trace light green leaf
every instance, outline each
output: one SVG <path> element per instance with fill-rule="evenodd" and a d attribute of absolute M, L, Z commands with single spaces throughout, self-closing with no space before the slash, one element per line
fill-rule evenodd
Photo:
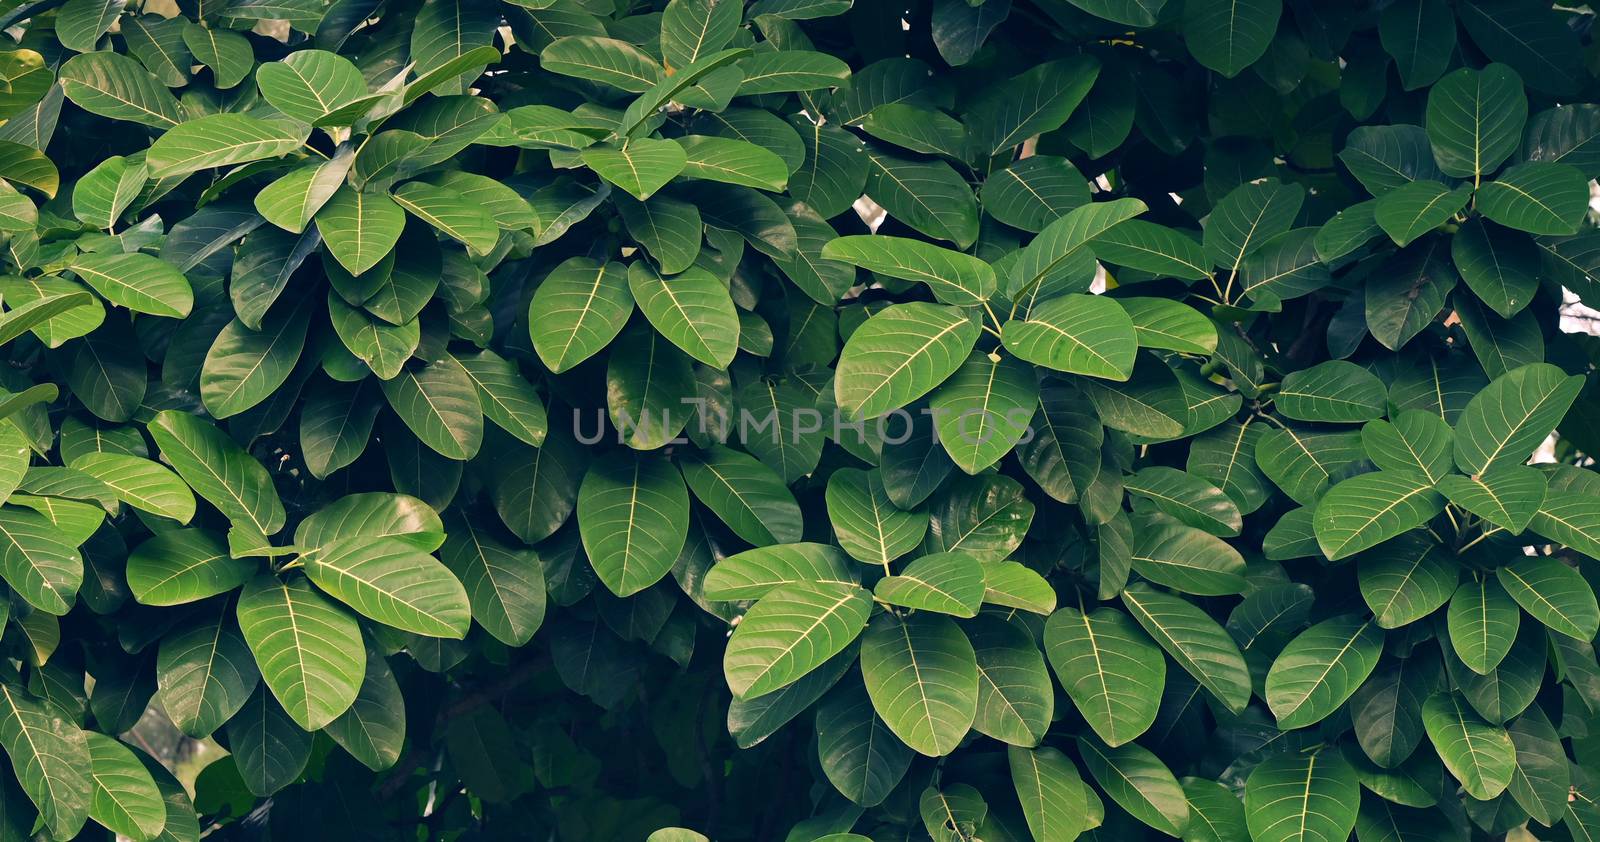
<path fill-rule="evenodd" d="M 878 600 L 892 605 L 967 618 L 976 617 L 985 593 L 984 569 L 976 558 L 961 552 L 945 552 L 921 556 L 903 568 L 899 574 L 884 577 L 875 586 L 874 593 Z"/>
<path fill-rule="evenodd" d="M 1524 366 L 1498 377 L 1471 399 L 1455 424 L 1455 462 L 1460 469 L 1470 474 L 1480 474 L 1498 463 L 1521 464 L 1557 425 L 1575 400 L 1583 384 L 1583 377 L 1566 375 L 1561 369 L 1547 363 L 1537 363 Z"/>
<path fill-rule="evenodd" d="M 1530 615 L 1555 631 L 1582 640 L 1590 640 L 1600 633 L 1600 607 L 1588 582 L 1577 570 L 1555 558 L 1534 555 L 1497 569 L 1496 576 L 1509 595 Z"/>
<path fill-rule="evenodd" d="M 1343 615 L 1320 622 L 1292 639 L 1273 662 L 1265 683 L 1265 698 L 1281 729 L 1299 728 L 1319 722 L 1338 710 L 1366 680 L 1376 666 L 1383 647 L 1383 633 L 1374 622 L 1351 615 Z"/>
<path fill-rule="evenodd" d="M 152 178 L 167 178 L 209 168 L 233 165 L 282 156 L 299 148 L 307 135 L 288 124 L 270 122 L 240 114 L 213 114 L 194 119 L 173 127 L 156 140 L 147 153 L 146 160 Z"/>
<path fill-rule="evenodd" d="M 234 522 L 248 524 L 265 535 L 275 534 L 284 524 L 285 512 L 271 478 L 265 468 L 226 435 L 209 423 L 190 414 L 170 410 L 157 415 L 147 427 L 162 454 L 189 486 Z"/>
<path fill-rule="evenodd" d="M 590 563 L 604 584 L 617 596 L 628 597 L 658 582 L 670 570 L 685 542 L 689 523 L 689 499 L 682 479 L 669 463 L 657 457 L 621 452 L 606 456 L 592 463 L 581 484 L 577 504 L 580 531 Z"/>
<path fill-rule="evenodd" d="M 1516 755 L 1514 743 L 1505 729 L 1482 721 L 1454 692 L 1439 692 L 1430 697 L 1423 707 L 1423 720 L 1427 735 L 1445 766 L 1472 798 L 1483 800 L 1492 799 L 1505 790 L 1510 782 L 1516 767 Z"/>
<path fill-rule="evenodd" d="M 968 732 L 976 716 L 979 688 L 974 647 L 952 618 L 919 613 L 903 619 L 884 612 L 873 619 L 862 639 L 861 671 L 875 710 L 896 735 L 918 753 L 934 757 L 947 755 L 957 747 Z"/>
<path fill-rule="evenodd" d="M 528 320 L 533 346 L 546 367 L 557 373 L 567 370 L 603 349 L 621 332 L 633 310 L 634 301 L 628 287 L 626 268 L 618 262 L 602 264 L 586 258 L 571 258 L 556 267 L 536 289 L 529 307 Z"/>
<path fill-rule="evenodd" d="M 373 620 L 419 635 L 457 639 L 465 637 L 472 615 L 465 589 L 448 568 L 408 541 L 385 537 L 357 536 L 321 546 L 300 556 L 307 575 L 318 587 Z"/>
<path fill-rule="evenodd" d="M 728 367 L 737 352 L 740 329 L 738 314 L 726 284 L 704 269 L 693 267 L 671 277 L 665 277 L 644 261 L 637 261 L 629 266 L 627 274 L 629 291 L 640 310 L 661 335 L 695 359 L 720 369 Z"/>
<path fill-rule="evenodd" d="M 329 251 L 343 268 L 353 275 L 360 275 L 375 266 L 396 247 L 405 226 L 405 212 L 394 200 L 383 194 L 360 192 L 347 186 L 339 189 L 314 215 L 318 229 Z"/>
<path fill-rule="evenodd" d="M 842 237 L 829 242 L 822 250 L 822 258 L 850 264 L 889 277 L 926 283 L 941 302 L 959 306 L 975 306 L 986 300 L 996 291 L 995 271 L 985 262 L 975 257 L 909 238 L 872 235 Z"/>
<path fill-rule="evenodd" d="M 126 575 L 129 589 L 137 601 L 146 605 L 168 606 L 193 602 L 233 590 L 252 578 L 260 565 L 253 559 L 233 559 L 220 536 L 202 529 L 178 529 L 155 536 L 143 542 L 128 555 Z"/>
<path fill-rule="evenodd" d="M 869 420 L 910 403 L 938 386 L 962 365 L 980 334 L 978 326 L 956 307 L 922 303 L 892 305 L 871 317 L 849 337 L 841 354 L 833 383 L 838 406 L 854 419 Z"/>
<path fill-rule="evenodd" d="M 1320 549 L 1331 560 L 1337 560 L 1374 546 L 1427 523 L 1443 509 L 1444 501 L 1424 474 L 1401 471 L 1378 471 L 1348 479 L 1336 485 L 1317 502 L 1313 521 Z"/>
<path fill-rule="evenodd" d="M 735 629 L 724 652 L 724 673 L 736 700 L 751 700 L 788 686 L 820 666 L 856 639 L 865 625 L 872 605 L 870 594 L 858 586 L 839 583 L 795 583 L 776 587 L 759 600 Z M 870 688 L 873 680 L 863 664 Z"/>
<path fill-rule="evenodd" d="M 366 653 L 356 621 L 347 612 L 316 592 L 305 579 L 296 577 L 285 581 L 264 573 L 246 585 L 237 604 L 239 626 L 267 685 L 289 716 L 304 730 L 318 730 L 346 711 L 356 698 L 365 672 Z"/>
<path fill-rule="evenodd" d="M 1130 614 L 1173 659 L 1228 708 L 1236 712 L 1243 712 L 1251 697 L 1251 680 L 1243 657 L 1234 641 L 1220 625 L 1203 611 L 1181 598 L 1152 588 L 1142 583 L 1134 583 L 1123 589 L 1121 597 Z"/>
<path fill-rule="evenodd" d="M 1309 842 L 1313 840 L 1348 839 L 1355 825 L 1362 792 L 1356 773 L 1338 750 L 1324 750 L 1316 753 L 1281 753 L 1264 761 L 1251 772 L 1245 784 L 1245 815 L 1250 837 L 1255 842 Z"/>
<path fill-rule="evenodd" d="M 1138 343 L 1134 325 L 1126 310 L 1113 299 L 1095 295 L 1067 294 L 1045 301 L 1032 309 L 1027 318 L 1008 320 L 1002 329 L 1003 346 L 1025 361 L 1056 370 L 1120 381 L 1127 381 L 1132 375 Z"/>
<path fill-rule="evenodd" d="M 96 732 L 85 732 L 89 753 L 89 774 L 93 781 L 90 815 L 96 822 L 122 836 L 140 840 L 155 839 L 167 823 L 167 809 L 153 778 L 132 750 L 114 738 Z"/>
<path fill-rule="evenodd" d="M 1451 502 L 1512 534 L 1521 534 L 1539 511 L 1547 490 L 1547 481 L 1542 473 L 1532 467 L 1513 465 L 1499 465 L 1483 473 L 1469 477 L 1460 475 L 1444 476 L 1438 483 L 1438 488 Z"/>
<path fill-rule="evenodd" d="M 137 312 L 180 319 L 189 315 L 194 303 L 194 296 L 188 280 L 171 265 L 147 254 L 99 252 L 81 255 L 73 260 L 69 268 L 82 280 L 111 302 Z"/>
<path fill-rule="evenodd" d="M 1106 606 L 1087 614 L 1072 608 L 1062 608 L 1050 616 L 1045 626 L 1044 647 L 1056 675 L 1080 713 L 1099 737 L 1113 747 L 1124 745 L 1147 730 L 1155 719 L 1166 677 L 1166 662 L 1162 653 L 1127 615 Z"/>
<path fill-rule="evenodd" d="M 434 451 L 447 459 L 466 460 L 476 455 L 483 440 L 483 414 L 474 382 L 459 361 L 448 355 L 416 371 L 403 371 L 394 378 L 381 383 L 382 391 L 390 406 L 417 438 Z"/>

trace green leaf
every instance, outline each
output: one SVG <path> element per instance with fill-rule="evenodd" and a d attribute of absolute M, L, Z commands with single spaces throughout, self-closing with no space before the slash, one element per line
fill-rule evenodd
<path fill-rule="evenodd" d="M 1536 234 L 1557 235 L 1575 234 L 1586 217 L 1589 206 L 1588 180 L 1579 170 L 1568 165 L 1534 161 L 1512 166 L 1494 180 L 1483 185 L 1477 192 L 1477 207 L 1484 216 L 1509 228 Z"/>
<path fill-rule="evenodd" d="M 657 195 L 645 203 L 619 198 L 616 205 L 630 235 L 655 259 L 662 273 L 672 275 L 685 271 L 693 265 L 701 250 L 703 225 L 699 211 L 695 206 L 663 195 Z"/>
<path fill-rule="evenodd" d="M 1179 784 L 1166 765 L 1152 753 L 1136 744 L 1108 748 L 1092 738 L 1080 737 L 1077 742 L 1084 765 L 1108 796 L 1137 820 L 1169 836 L 1184 835 L 1192 817 L 1188 803 Z"/>
<path fill-rule="evenodd" d="M 1295 420 L 1350 423 L 1375 419 L 1383 414 L 1387 395 L 1384 385 L 1378 377 L 1360 366 L 1341 360 L 1330 360 L 1311 367 L 1291 372 L 1285 376 L 1273 404 L 1284 415 Z"/>
<path fill-rule="evenodd" d="M 365 616 L 389 626 L 420 635 L 458 639 L 465 637 L 472 616 L 465 589 L 448 568 L 409 542 L 393 538 L 358 536 L 318 547 L 315 551 L 302 554 L 305 572 L 315 585 Z"/>
<path fill-rule="evenodd" d="M 835 396 L 839 407 L 853 418 L 865 420 L 875 418 L 910 403 L 938 386 L 961 366 L 979 336 L 978 326 L 957 308 L 925 303 L 892 305 L 868 319 L 845 343 L 834 379 Z"/>
<path fill-rule="evenodd" d="M 1464 185 L 1454 189 L 1433 180 L 1418 180 L 1401 185 L 1379 197 L 1374 209 L 1374 221 L 1389 235 L 1396 245 L 1405 246 L 1429 232 L 1438 228 L 1459 213 L 1473 196 L 1472 188 Z"/>
<path fill-rule="evenodd" d="M 1147 498 L 1161 511 L 1192 527 L 1220 536 L 1234 536 L 1239 534 L 1242 524 L 1239 508 L 1221 489 L 1198 477 L 1175 469 L 1162 466 L 1151 466 L 1140 470 L 1135 474 L 1124 479 L 1124 487 L 1129 492 Z"/>
<path fill-rule="evenodd" d="M 736 628 L 724 652 L 724 674 L 736 700 L 754 699 L 794 683 L 849 645 L 863 631 L 871 606 L 870 594 L 858 586 L 840 583 L 796 583 L 775 587 L 758 601 Z M 871 673 L 862 667 L 871 688 Z"/>
<path fill-rule="evenodd" d="M 941 443 L 955 464 L 968 474 L 975 474 L 999 462 L 1028 432 L 1028 423 L 1040 399 L 1035 373 L 1031 367 L 1016 359 L 974 350 L 963 365 L 933 392 L 929 405 Z"/>
<path fill-rule="evenodd" d="M 1442 511 L 1445 502 L 1425 475 L 1403 471 L 1378 471 L 1339 482 L 1318 501 L 1314 515 L 1314 525 L 1319 546 L 1330 560 L 1337 560 L 1377 545 L 1424 524 Z"/>
<path fill-rule="evenodd" d="M 864 563 L 887 566 L 890 562 L 915 549 L 922 541 L 928 527 L 929 518 L 925 512 L 901 510 L 886 492 L 880 472 L 843 468 L 833 472 L 828 481 L 825 495 L 829 521 L 842 548 L 853 558 Z"/>
<path fill-rule="evenodd" d="M 627 270 L 618 262 L 602 264 L 585 258 L 571 258 L 553 269 L 536 289 L 528 311 L 529 329 L 534 349 L 547 367 L 557 373 L 567 370 L 603 349 L 621 332 L 633 310 L 634 302 L 628 287 Z"/>
<path fill-rule="evenodd" d="M 1471 399 L 1455 425 L 1455 462 L 1460 469 L 1470 474 L 1480 474 L 1498 463 L 1521 464 L 1561 420 L 1578 395 L 1584 381 L 1578 376 L 1568 376 L 1558 368 L 1545 362 L 1523 366 L 1498 377 Z"/>
<path fill-rule="evenodd" d="M 1134 583 L 1123 589 L 1121 597 L 1130 614 L 1168 654 L 1214 696 L 1232 711 L 1243 712 L 1251 697 L 1251 680 L 1243 657 L 1234 641 L 1222 627 L 1202 611 L 1183 599 L 1152 588 L 1142 583 Z"/>
<path fill-rule="evenodd" d="M 1320 622 L 1291 640 L 1273 662 L 1265 682 L 1265 698 L 1281 729 L 1299 728 L 1319 722 L 1338 710 L 1366 680 L 1376 666 L 1383 647 L 1383 632 L 1371 621 L 1352 615 L 1343 615 Z"/>
<path fill-rule="evenodd" d="M 30 696 L 18 684 L 0 681 L 0 744 L 6 749 L 18 784 L 38 808 L 44 828 L 57 839 L 74 838 L 87 820 L 94 795 L 90 753 L 87 736 L 55 703 Z"/>
<path fill-rule="evenodd" d="M 1054 748 L 1030 748 L 1011 746 L 1007 752 L 1012 781 L 1023 810 L 1024 819 L 1033 838 L 1042 842 L 1058 842 L 1075 838 L 1088 824 L 1088 807 L 1085 797 L 1086 790 L 1076 767 L 1069 758 Z"/>
<path fill-rule="evenodd" d="M 1152 581 L 1186 593 L 1210 596 L 1230 595 L 1244 592 L 1245 563 L 1239 553 L 1220 538 L 1164 515 L 1153 514 L 1138 518 L 1131 558 L 1134 570 Z"/>
<path fill-rule="evenodd" d="M 592 36 L 570 36 L 557 39 L 540 52 L 540 66 L 550 72 L 602 83 L 631 93 L 641 93 L 648 90 L 660 80 L 662 69 L 650 56 L 630 44 L 615 39 Z"/>
<path fill-rule="evenodd" d="M 1099 74 L 1099 62 L 1085 54 L 1037 65 L 1024 73 L 998 85 L 975 103 L 965 117 L 971 128 L 971 141 L 979 149 L 993 155 L 1020 144 L 1031 136 L 1052 131 L 1062 126 L 1090 90 Z"/>
<path fill-rule="evenodd" d="M 740 23 L 741 5 L 725 0 L 672 0 L 662 14 L 660 36 L 663 55 L 669 67 L 681 69 L 708 55 L 722 49 L 734 38 Z"/>
<path fill-rule="evenodd" d="M 1449 475 L 1438 481 L 1438 489 L 1454 504 L 1513 534 L 1519 534 L 1527 527 L 1539 510 L 1547 491 L 1547 480 L 1538 470 L 1526 466 L 1502 465 L 1475 476 Z"/>
<path fill-rule="evenodd" d="M 197 118 L 173 127 L 156 140 L 147 153 L 146 160 L 152 178 L 167 178 L 209 168 L 233 165 L 282 156 L 300 147 L 306 135 L 290 125 L 270 122 L 240 114 L 214 114 Z"/>
<path fill-rule="evenodd" d="M 668 279 L 644 261 L 637 261 L 628 267 L 628 289 L 640 310 L 661 335 L 695 359 L 718 368 L 726 368 L 737 354 L 740 331 L 738 315 L 726 285 L 706 270 L 693 267 Z"/>
<path fill-rule="evenodd" d="M 393 191 L 392 198 L 404 209 L 436 229 L 466 246 L 470 254 L 477 256 L 486 255 L 494 249 L 499 237 L 499 229 L 493 218 L 483 206 L 469 202 L 461 193 L 414 180 L 405 184 Z"/>
<path fill-rule="evenodd" d="M 1357 574 L 1361 593 L 1374 615 L 1374 619 L 1380 628 L 1394 629 L 1422 619 L 1444 605 L 1456 591 L 1459 573 L 1456 563 L 1445 554 L 1443 546 L 1414 532 L 1358 556 Z"/>
<path fill-rule="evenodd" d="M 118 254 L 102 252 L 82 255 L 74 259 L 70 267 L 75 275 L 111 302 L 137 312 L 180 319 L 189 315 L 194 303 L 194 297 L 188 280 L 172 266 L 152 256 L 140 253 Z"/>
<path fill-rule="evenodd" d="M 1216 351 L 1218 333 L 1214 322 L 1187 305 L 1165 299 L 1136 297 L 1116 299 L 1132 320 L 1139 347 L 1170 350 L 1196 354 L 1210 354 Z"/>
<path fill-rule="evenodd" d="M 979 217 L 977 202 L 966 182 L 953 168 L 941 161 L 920 161 L 892 156 L 867 146 L 866 156 L 868 163 L 865 193 L 894 219 L 932 238 L 949 241 L 961 249 L 969 247 L 978 239 Z"/>
<path fill-rule="evenodd" d="M 742 96 L 777 93 L 808 91 L 836 86 L 850 77 L 850 67 L 843 61 L 828 54 L 804 50 L 782 50 L 758 53 L 739 62 L 738 66 L 744 73 L 744 80 L 737 92 Z"/>
<path fill-rule="evenodd" d="M 146 840 L 156 838 L 167 823 L 167 809 L 153 778 L 132 750 L 117 740 L 99 733 L 86 732 L 89 755 L 89 772 L 94 784 L 89 814 L 96 822 L 122 836 Z"/>
<path fill-rule="evenodd" d="M 1053 716 L 1055 691 L 1044 659 L 1034 638 L 1020 624 L 995 618 L 985 618 L 968 625 L 965 629 L 974 648 L 979 680 L 979 700 L 973 726 L 978 732 L 1015 746 L 1037 746 L 1047 731 Z"/>
<path fill-rule="evenodd" d="M 1507 228 L 1474 218 L 1464 225 L 1452 239 L 1452 256 L 1455 266 L 1468 286 L 1477 297 L 1502 317 L 1511 318 L 1526 306 L 1537 290 L 1540 267 L 1539 249 L 1532 239 Z"/>
<path fill-rule="evenodd" d="M 184 734 L 197 739 L 208 737 L 241 709 L 259 683 L 260 673 L 234 618 L 231 599 L 210 602 L 161 638 L 156 665 L 159 703 L 168 716 Z"/>
<path fill-rule="evenodd" d="M 140 604 L 163 606 L 189 603 L 231 591 L 248 581 L 257 572 L 258 564 L 254 559 L 232 559 L 220 536 L 201 529 L 178 529 L 147 539 L 129 554 L 126 572 L 129 590 Z"/>
<path fill-rule="evenodd" d="M 47 520 L 34 512 L 12 508 L 0 508 L 0 576 L 32 606 L 53 615 L 65 615 L 71 608 L 83 579 L 83 559 L 66 535 Z"/>
<path fill-rule="evenodd" d="M 1143 202 L 1133 199 L 1117 199 L 1106 202 L 1090 203 L 1077 208 L 1046 226 L 1021 252 L 1012 265 L 1006 293 L 1021 306 L 1032 307 L 1032 302 L 1046 292 L 1085 292 L 1092 282 L 1093 270 L 1089 246 L 1101 236 L 1115 230 L 1147 209 Z M 1082 264 L 1087 264 L 1089 277 L 1080 277 Z"/>
<path fill-rule="evenodd" d="M 237 415 L 265 401 L 287 380 L 301 356 L 309 326 L 309 309 L 304 299 L 291 310 L 280 309 L 266 316 L 259 331 L 250 330 L 236 319 L 223 328 L 207 352 L 200 373 L 200 391 L 202 402 L 213 417 L 226 418 Z"/>
<path fill-rule="evenodd" d="M 302 729 L 264 687 L 258 687 L 238 714 L 229 721 L 226 732 L 237 774 L 248 793 L 260 797 L 269 796 L 289 785 L 303 773 L 310 759 L 313 736 Z"/>
<path fill-rule="evenodd" d="M 396 247 L 405 226 L 405 212 L 394 200 L 383 194 L 360 192 L 347 186 L 339 189 L 314 215 L 317 227 L 329 251 L 342 267 L 352 275 L 361 275 L 375 266 Z"/>
<path fill-rule="evenodd" d="M 1475 672 L 1487 675 L 1502 661 L 1514 642 L 1520 622 L 1520 614 L 1515 603 L 1498 580 L 1485 577 L 1476 581 L 1464 582 L 1451 598 L 1447 614 L 1447 627 L 1452 647 L 1457 657 Z"/>
<path fill-rule="evenodd" d="M 185 118 L 184 109 L 170 92 L 135 60 L 113 52 L 93 52 L 74 56 L 61 66 L 59 80 L 67 98 L 86 111 L 115 120 L 126 120 L 161 129 L 169 129 L 183 122 Z"/>
<path fill-rule="evenodd" d="M 972 644 L 953 619 L 919 613 L 903 619 L 884 612 L 875 617 L 862 637 L 861 672 L 874 708 L 895 735 L 919 753 L 935 757 L 947 755 L 957 747 L 969 731 L 976 715 L 979 692 L 976 660 Z"/>
<path fill-rule="evenodd" d="M 1266 54 L 1278 26 L 1283 4 L 1277 0 L 1201 0 L 1184 4 L 1183 31 L 1186 43 L 1197 62 L 1231 79 Z"/>
<path fill-rule="evenodd" d="M 1426 113 L 1426 132 L 1439 167 L 1447 175 L 1464 178 L 1476 178 L 1493 172 L 1515 151 L 1521 140 L 1528 110 L 1520 76 L 1505 64 L 1491 64 L 1480 70 L 1461 68 L 1446 75 L 1429 92 Z"/>
<path fill-rule="evenodd" d="M 859 573 L 837 549 L 829 545 L 809 543 L 792 543 L 752 549 L 723 559 L 707 572 L 702 585 L 704 597 L 714 600 L 735 600 L 758 599 L 777 587 L 793 584 L 818 584 L 859 585 Z"/>
<path fill-rule="evenodd" d="M 381 383 L 383 393 L 390 406 L 417 438 L 434 451 L 447 459 L 466 460 L 476 455 L 482 442 L 483 416 L 474 380 L 454 357 L 446 356 L 420 369 L 403 371 L 394 378 Z"/>
<path fill-rule="evenodd" d="M 246 584 L 237 604 L 239 626 L 269 689 L 295 723 L 305 730 L 318 730 L 346 711 L 357 697 L 365 669 L 365 651 L 357 623 L 348 613 L 316 592 L 305 579 L 297 577 L 284 581 L 265 573 Z"/>
<path fill-rule="evenodd" d="M 321 124 L 331 115 L 344 116 L 343 109 L 367 95 L 367 85 L 356 66 L 341 55 L 323 50 L 301 50 L 289 54 L 284 60 L 262 64 L 256 73 L 256 82 L 267 101 L 284 114 L 306 123 Z M 351 114 L 348 119 L 352 121 L 361 114 Z"/>
<path fill-rule="evenodd" d="M 672 141 L 647 138 L 629 141 L 619 148 L 593 147 L 583 150 L 581 154 L 583 162 L 600 177 L 642 201 L 647 199 L 686 169 L 688 157 L 682 146 Z"/>
<path fill-rule="evenodd" d="M 1379 18 L 1379 33 L 1384 50 L 1394 58 L 1403 86 L 1407 90 L 1416 90 L 1433 84 L 1448 68 L 1456 42 L 1455 17 L 1449 5 L 1441 0 L 1405 0 L 1385 8 Z"/>
<path fill-rule="evenodd" d="M 1268 759 L 1251 771 L 1245 785 L 1245 816 L 1250 836 L 1256 842 L 1305 842 L 1311 839 L 1348 839 L 1356 823 L 1361 794 L 1356 772 L 1336 749 L 1312 753 L 1282 753 Z"/>
<path fill-rule="evenodd" d="M 226 29 L 201 26 L 187 21 L 182 29 L 182 38 L 195 60 L 211 69 L 214 85 L 220 89 L 232 88 L 248 76 L 255 62 L 252 46 L 242 34 Z"/>
<path fill-rule="evenodd" d="M 74 468 L 99 480 L 114 491 L 118 499 L 137 509 L 186 524 L 193 518 L 196 510 L 195 498 L 189 487 L 172 471 L 149 459 L 117 453 L 90 453 L 74 461 Z"/>
<path fill-rule="evenodd" d="M 1591 586 L 1577 570 L 1554 558 L 1533 556 L 1496 569 L 1496 577 L 1509 595 L 1530 615 L 1554 631 L 1582 640 L 1593 639 L 1600 630 L 1600 609 Z"/>
<path fill-rule="evenodd" d="M 1445 766 L 1471 797 L 1481 800 L 1493 799 L 1508 787 L 1516 767 L 1515 745 L 1505 729 L 1484 722 L 1463 703 L 1459 695 L 1448 692 L 1439 692 L 1430 697 L 1423 707 L 1423 720 L 1427 735 Z"/>
<path fill-rule="evenodd" d="M 1127 615 L 1106 606 L 1087 614 L 1071 608 L 1059 608 L 1045 623 L 1044 648 L 1056 675 L 1081 714 L 1101 740 L 1116 748 L 1144 733 L 1154 722 L 1166 676 L 1166 663 L 1162 653 Z"/>
<path fill-rule="evenodd" d="M 543 444 L 547 435 L 548 421 L 545 408 L 534 388 L 521 374 L 516 363 L 502 358 L 489 349 L 475 355 L 458 359 L 477 389 L 483 414 L 498 426 L 529 445 L 537 447 Z"/>
<path fill-rule="evenodd" d="M 1010 226 L 1036 234 L 1051 222 L 1091 200 L 1086 179 L 1066 158 L 1044 155 L 1033 155 L 992 174 L 985 182 L 980 195 L 984 210 L 996 219 Z M 876 113 L 889 106 L 880 106 Z"/>
<path fill-rule="evenodd" d="M 1361 442 L 1367 456 L 1381 469 L 1391 471 L 1420 472 L 1436 483 L 1444 479 L 1453 467 L 1453 432 L 1438 414 L 1413 409 L 1400 412 L 1391 421 L 1375 420 L 1364 425 L 1361 432 Z M 1441 488 L 1448 497 L 1450 492 Z"/>
<path fill-rule="evenodd" d="M 1245 258 L 1275 236 L 1289 230 L 1304 200 L 1305 188 L 1294 184 L 1282 184 L 1272 178 L 1261 182 L 1246 184 L 1236 188 L 1218 202 L 1207 221 L 1202 242 L 1206 256 L 1211 263 L 1226 270 L 1237 271 L 1244 265 Z M 1210 0 L 1205 5 L 1222 5 Z"/>
<path fill-rule="evenodd" d="M 122 156 L 114 156 L 104 160 L 79 179 L 73 190 L 72 205 L 74 215 L 81 221 L 99 228 L 112 229 L 122 214 L 136 199 L 148 180 L 148 171 L 142 161 L 130 162 Z"/>
<path fill-rule="evenodd" d="M 925 555 L 911 562 L 896 575 L 884 576 L 874 588 L 874 595 L 879 601 L 907 608 L 968 618 L 976 616 L 985 594 L 984 569 L 976 558 L 960 551 Z"/>
<path fill-rule="evenodd" d="M 708 508 L 741 539 L 755 546 L 798 542 L 802 534 L 802 516 L 798 503 L 777 474 L 749 455 L 717 444 L 707 452 L 681 457 L 678 463 L 684 479 L 695 498 Z"/>
<path fill-rule="evenodd" d="M 995 271 L 985 262 L 975 257 L 909 238 L 882 236 L 852 236 L 838 238 L 828 243 L 822 250 L 822 258 L 850 264 L 889 277 L 926 283 L 941 302 L 959 306 L 975 306 L 985 301 L 996 291 Z"/>
<path fill-rule="evenodd" d="M 788 165 L 773 152 L 749 142 L 716 136 L 692 135 L 675 139 L 688 156 L 682 173 L 687 177 L 746 186 L 773 192 L 782 192 L 789 177 Z"/>
<path fill-rule="evenodd" d="M 1094 237 L 1094 253 L 1097 258 L 1125 267 L 1186 280 L 1198 280 L 1208 276 L 1210 269 L 1202 246 L 1191 234 L 1142 220 L 1128 220 L 1106 230 Z"/>
<path fill-rule="evenodd" d="M 378 652 L 369 649 L 361 690 L 352 706 L 325 729 L 326 733 L 344 749 L 374 771 L 389 769 L 397 762 L 404 747 L 406 725 L 404 700 L 401 689 L 386 661 Z"/>
<path fill-rule="evenodd" d="M 1138 342 L 1134 324 L 1126 311 L 1114 300 L 1100 296 L 1069 294 L 1047 300 L 1033 308 L 1025 320 L 1008 320 L 1002 329 L 1003 346 L 1025 361 L 1060 371 L 1122 381 L 1128 380 L 1132 374 Z"/>
<path fill-rule="evenodd" d="M 274 535 L 284 526 L 285 512 L 271 477 L 265 468 L 216 427 L 190 414 L 169 410 L 157 415 L 146 427 L 162 455 L 190 487 L 236 524 L 247 524 L 264 535 Z"/>
<path fill-rule="evenodd" d="M 668 462 L 656 457 L 619 452 L 596 461 L 584 476 L 577 502 L 580 533 L 591 564 L 603 583 L 618 596 L 630 596 L 660 580 L 671 569 L 686 539 L 689 521 L 688 494 L 677 471 Z"/>

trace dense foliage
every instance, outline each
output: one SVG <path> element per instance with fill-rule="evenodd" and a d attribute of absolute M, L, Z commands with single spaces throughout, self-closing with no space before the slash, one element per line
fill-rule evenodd
<path fill-rule="evenodd" d="M 1587 454 L 1600 450 L 1599 340 L 1563 329 L 1563 306 L 1600 305 L 1600 236 L 1588 209 L 1600 155 L 1593 12 L 1534 0 L 648 0 L 0 0 L 0 579 L 0 839 L 135 838 L 704 840 L 1135 840 L 1302 842 L 1596 838 L 1600 835 L 1599 476 Z"/>

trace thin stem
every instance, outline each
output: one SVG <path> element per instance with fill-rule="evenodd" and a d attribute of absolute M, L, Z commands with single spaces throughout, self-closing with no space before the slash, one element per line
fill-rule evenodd
<path fill-rule="evenodd" d="M 1485 531 L 1468 543 L 1460 547 L 1457 551 L 1458 554 L 1464 552 L 1497 532 L 1504 531 L 1503 527 L 1495 526 Z"/>

